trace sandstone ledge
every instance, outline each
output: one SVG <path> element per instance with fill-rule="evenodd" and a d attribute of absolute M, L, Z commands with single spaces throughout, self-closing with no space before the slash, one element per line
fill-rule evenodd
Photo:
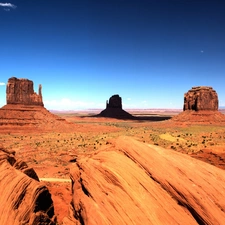
<path fill-rule="evenodd" d="M 225 220 L 225 202 L 224 198 L 225 188 L 225 180 L 224 171 L 208 164 L 192 158 L 187 155 L 167 150 L 157 146 L 144 144 L 128 137 L 120 137 L 112 142 L 102 149 L 87 155 L 82 155 L 77 158 L 75 163 L 71 170 L 72 188 L 73 196 L 70 208 L 70 215 L 64 220 L 64 224 L 127 224 L 188 224 L 223 224 Z"/>
<path fill-rule="evenodd" d="M 14 152 L 9 152 L 0 147 L 0 200 L 1 204 L 0 209 L 0 225 L 20 225 L 24 224 L 33 225 L 39 224 L 40 225 L 52 225 L 56 224 L 56 219 L 54 213 L 54 209 L 52 200 L 50 194 L 48 190 L 45 186 L 38 182 L 38 178 L 34 170 L 28 167 L 26 163 L 21 161 L 17 161 L 14 155 Z"/>

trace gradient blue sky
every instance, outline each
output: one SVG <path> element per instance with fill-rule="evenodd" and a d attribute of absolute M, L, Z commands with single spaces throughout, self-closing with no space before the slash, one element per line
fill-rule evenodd
<path fill-rule="evenodd" d="M 0 107 L 6 103 L 5 86 L 9 77 L 26 78 L 33 80 L 36 93 L 38 84 L 42 84 L 44 102 L 46 109 L 75 110 L 93 108 L 105 108 L 105 102 L 112 94 L 119 94 L 122 98 L 124 109 L 133 108 L 183 108 L 183 95 L 193 86 L 203 85 L 212 86 L 218 93 L 220 106 L 225 106 L 225 0 L 219 0 L 82 0 L 36 0 L 10 0 L 6 2 L 0 0 Z"/>

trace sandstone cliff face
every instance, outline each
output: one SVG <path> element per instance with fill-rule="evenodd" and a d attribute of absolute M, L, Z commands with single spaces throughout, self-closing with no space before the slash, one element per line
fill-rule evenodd
<path fill-rule="evenodd" d="M 20 131 L 24 130 L 25 132 L 36 131 L 37 129 L 42 130 L 70 130 L 74 129 L 74 124 L 68 122 L 60 117 L 55 115 L 51 113 L 44 107 L 42 99 L 42 88 L 40 84 L 38 94 L 35 93 L 33 89 L 33 81 L 26 79 L 18 79 L 12 76 L 8 81 L 6 92 L 7 104 L 0 109 L 0 124 L 1 130 L 7 130 Z"/>
<path fill-rule="evenodd" d="M 56 219 L 54 213 L 54 209 L 53 204 L 50 193 L 46 187 L 38 182 L 38 178 L 34 170 L 28 167 L 26 163 L 21 161 L 17 161 L 15 157 L 13 152 L 9 152 L 0 147 L 0 215 L 0 225 L 25 225 L 23 224 L 31 225 L 52 225 L 56 224 Z"/>
<path fill-rule="evenodd" d="M 115 140 L 99 151 L 85 155 L 81 155 L 76 159 L 76 163 L 71 170 L 72 188 L 73 195 L 70 207 L 70 215 L 64 219 L 64 225 L 75 224 L 90 225 L 122 224 L 146 224 L 150 225 L 179 224 L 185 225 L 198 224 L 223 224 L 225 220 L 225 202 L 224 198 L 225 188 L 225 180 L 224 171 L 213 166 L 177 152 L 167 150 L 157 146 L 144 144 L 128 137 L 121 137 Z"/>
<path fill-rule="evenodd" d="M 183 110 L 192 110 L 196 111 L 207 110 L 214 110 L 212 111 L 218 110 L 218 96 L 215 90 L 212 89 L 212 87 L 200 86 L 196 87 L 194 87 L 186 93 L 184 95 L 184 103 Z"/>
<path fill-rule="evenodd" d="M 13 77 L 9 79 L 7 84 L 6 95 L 7 104 L 15 104 L 32 105 L 36 105 L 43 106 L 42 95 L 41 89 L 42 89 L 41 85 L 39 85 L 39 94 L 37 94 L 34 92 L 33 85 L 33 81 L 26 79 L 18 79 L 14 77 Z"/>

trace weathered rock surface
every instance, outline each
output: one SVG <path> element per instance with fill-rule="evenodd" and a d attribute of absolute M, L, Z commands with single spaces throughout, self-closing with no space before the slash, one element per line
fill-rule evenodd
<path fill-rule="evenodd" d="M 9 104 L 0 108 L 0 133 L 2 129 L 2 131 L 11 130 L 15 131 L 20 130 L 25 130 L 23 131 L 30 130 L 28 131 L 37 130 L 58 130 L 62 131 L 71 130 L 75 128 L 74 124 L 70 123 L 58 116 L 53 114 L 50 112 L 45 108 L 41 106 L 34 106 Z"/>
<path fill-rule="evenodd" d="M 215 90 L 212 89 L 212 87 L 200 86 L 196 87 L 194 87 L 186 93 L 184 95 L 184 99 L 183 112 L 173 117 L 172 120 L 173 121 L 189 123 L 194 123 L 213 124 L 218 123 L 225 122 L 225 115 L 218 111 L 218 96 Z"/>
<path fill-rule="evenodd" d="M 28 131 L 40 129 L 45 130 L 57 130 L 64 131 L 74 129 L 74 125 L 59 117 L 49 112 L 44 106 L 42 100 L 41 86 L 39 86 L 39 94 L 36 94 L 33 89 L 33 81 L 26 79 L 18 79 L 12 76 L 8 81 L 6 92 L 7 105 L 3 106 L 0 110 L 0 132 L 8 130 L 18 131 L 17 130 L 21 131 L 23 130 Z"/>
<path fill-rule="evenodd" d="M 118 95 L 114 95 L 110 97 L 109 102 L 107 100 L 106 105 L 106 109 L 102 111 L 101 112 L 101 113 L 96 116 L 100 117 L 105 117 L 121 119 L 134 119 L 134 117 L 129 113 L 122 109 L 122 98 Z"/>
<path fill-rule="evenodd" d="M 218 110 L 218 96 L 216 92 L 212 87 L 202 86 L 198 86 L 196 87 L 192 87 L 192 89 L 188 91 L 188 92 L 184 94 L 184 103 L 183 110 L 192 110 L 196 111 L 205 110 Z"/>
<path fill-rule="evenodd" d="M 33 105 L 37 105 L 44 106 L 42 99 L 42 88 L 40 84 L 39 87 L 39 92 L 37 95 L 34 91 L 33 86 L 33 81 L 26 79 L 19 79 L 15 77 L 12 77 L 11 79 L 10 77 L 7 84 L 6 95 L 7 104 L 16 104 Z"/>
<path fill-rule="evenodd" d="M 205 110 L 203 111 L 186 110 L 173 117 L 172 118 L 171 120 L 175 122 L 179 122 L 189 124 L 195 124 L 193 123 L 200 124 L 218 124 L 225 123 L 225 115 L 222 113 L 218 111 L 211 111 Z"/>
<path fill-rule="evenodd" d="M 120 137 L 109 144 L 99 151 L 91 153 L 88 155 L 80 155 L 77 159 L 71 171 L 73 197 L 70 207 L 70 215 L 64 219 L 64 225 L 71 224 L 94 224 L 98 225 L 115 224 L 183 224 L 213 224 L 223 224 L 225 220 L 225 201 L 224 197 L 225 189 L 225 178 L 224 171 L 213 166 L 177 152 L 167 150 L 157 146 L 144 144 L 128 137 Z"/>
<path fill-rule="evenodd" d="M 56 219 L 54 213 L 54 209 L 53 204 L 50 193 L 46 187 L 38 182 L 38 177 L 34 170 L 28 167 L 26 163 L 21 161 L 17 161 L 14 155 L 14 152 L 5 151 L 1 146 L 0 151 L 0 217 L 0 225 L 21 225 L 25 224 L 32 225 L 48 225 L 46 224 L 52 225 L 56 224 Z"/>

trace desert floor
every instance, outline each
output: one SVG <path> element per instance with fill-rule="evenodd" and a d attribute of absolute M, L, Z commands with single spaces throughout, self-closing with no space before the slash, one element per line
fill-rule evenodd
<path fill-rule="evenodd" d="M 122 135 L 131 136 L 142 142 L 161 146 L 171 151 L 178 151 L 221 168 L 225 169 L 225 124 L 196 124 L 176 123 L 169 120 L 155 121 L 151 121 L 152 116 L 160 118 L 166 116 L 173 116 L 177 112 L 159 112 L 149 113 L 140 111 L 133 114 L 146 118 L 151 118 L 145 120 L 122 120 L 106 118 L 90 117 L 91 114 L 86 112 L 78 113 L 58 113 L 58 115 L 75 124 L 77 128 L 72 132 L 42 132 L 28 131 L 16 132 L 12 130 L 5 132 L 1 129 L 0 137 L 0 141 L 5 148 L 15 150 L 16 152 L 16 157 L 26 162 L 29 166 L 34 168 L 40 179 L 50 190 L 54 202 L 55 210 L 59 223 L 61 222 L 63 217 L 68 213 L 68 207 L 71 197 L 71 186 L 69 172 L 71 167 L 80 153 L 87 153 L 91 151 L 95 151 L 108 143 L 108 140 Z"/>

